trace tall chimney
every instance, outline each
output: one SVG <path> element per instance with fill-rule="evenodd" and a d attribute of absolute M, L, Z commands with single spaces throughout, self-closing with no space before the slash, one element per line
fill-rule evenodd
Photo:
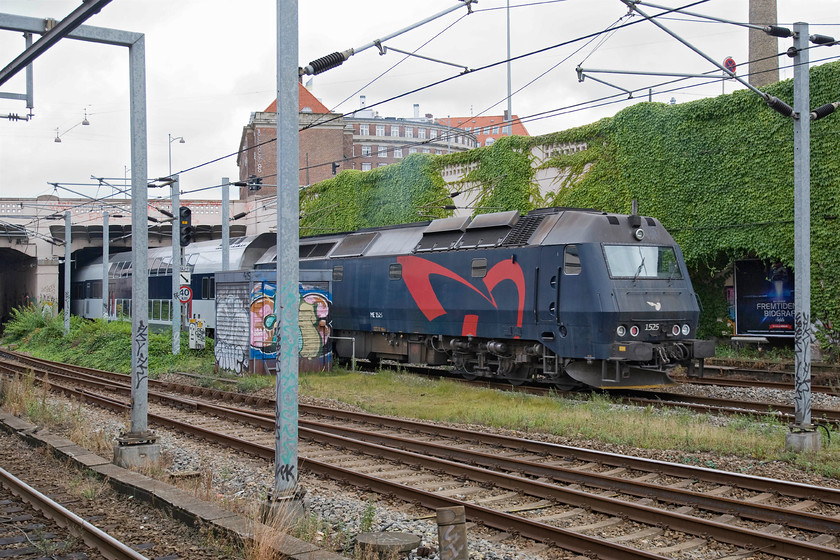
<path fill-rule="evenodd" d="M 360 108 L 363 109 L 365 108 L 366 104 L 366 96 L 364 95 L 360 95 Z"/>
<path fill-rule="evenodd" d="M 769 35 L 760 30 L 751 28 L 748 32 L 749 50 L 748 80 L 751 85 L 759 87 L 779 81 L 778 56 L 778 38 Z M 749 0 L 749 24 L 764 26 L 777 23 L 777 0 Z"/>
<path fill-rule="evenodd" d="M 419 118 L 420 111 L 419 106 L 420 105 L 416 103 L 413 105 L 414 113 L 414 119 Z"/>

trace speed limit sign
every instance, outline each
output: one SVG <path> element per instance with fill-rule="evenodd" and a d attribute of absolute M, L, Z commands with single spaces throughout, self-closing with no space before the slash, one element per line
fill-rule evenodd
<path fill-rule="evenodd" d="M 188 303 L 192 300 L 193 296 L 192 289 L 188 286 L 184 285 L 179 288 L 178 295 L 178 300 L 182 303 Z"/>

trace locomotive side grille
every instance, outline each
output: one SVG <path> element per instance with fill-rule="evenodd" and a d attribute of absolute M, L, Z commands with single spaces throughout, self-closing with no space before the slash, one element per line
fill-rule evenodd
<path fill-rule="evenodd" d="M 545 219 L 546 215 L 531 215 L 529 214 L 519 220 L 500 246 L 515 246 L 526 245 L 542 221 Z"/>

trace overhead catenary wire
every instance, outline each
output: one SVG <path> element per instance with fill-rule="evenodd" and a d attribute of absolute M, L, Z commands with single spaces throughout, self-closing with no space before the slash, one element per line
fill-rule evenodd
<path fill-rule="evenodd" d="M 570 112 L 571 106 L 569 107 L 562 107 L 537 113 L 519 119 L 523 122 L 532 122 L 543 119 L 555 117 Z M 603 31 L 596 34 L 592 34 L 585 37 L 561 43 L 522 55 L 515 57 L 511 57 L 510 60 L 517 60 L 526 56 L 542 52 L 560 45 L 568 44 L 574 41 L 596 36 L 603 33 Z M 238 150 L 232 153 L 189 168 L 182 171 L 179 173 L 186 173 L 204 165 L 214 163 L 222 159 L 243 153 L 245 150 Z M 586 108 L 592 108 L 605 105 L 600 99 L 587 102 L 589 106 L 574 110 L 583 110 Z M 412 93 L 419 90 L 416 89 L 409 92 L 399 95 L 369 106 L 368 108 L 375 106 Z M 184 194 L 221 187 L 223 185 L 219 184 L 193 190 L 187 191 Z M 507 61 L 505 60 L 478 68 L 472 71 L 479 71 Z M 454 76 L 441 81 L 435 82 L 423 87 L 424 89 L 460 76 Z M 264 144 L 268 144 L 276 140 L 271 139 L 248 148 L 252 149 Z M 422 145 L 418 142 L 404 145 L 407 147 Z M 329 165 L 330 162 L 325 162 L 322 164 L 316 164 L 308 166 L 310 168 L 320 165 Z M 688 7 L 702 3 L 704 2 L 694 2 L 685 6 Z M 522 5 L 522 6 L 540 4 L 550 2 L 538 2 L 536 3 Z M 640 88 L 633 91 L 641 91 L 648 88 Z M 662 17 L 664 14 L 658 14 L 653 17 Z M 637 20 L 626 25 L 639 23 Z M 500 9 L 502 8 L 488 8 L 485 10 Z M 678 91 L 678 89 L 672 89 L 666 91 Z M 672 11 L 675 11 L 684 8 L 677 8 Z M 303 130 L 310 127 L 306 127 L 300 130 Z M 604 100 L 609 98 L 600 98 Z M 617 100 L 616 102 L 621 102 Z"/>

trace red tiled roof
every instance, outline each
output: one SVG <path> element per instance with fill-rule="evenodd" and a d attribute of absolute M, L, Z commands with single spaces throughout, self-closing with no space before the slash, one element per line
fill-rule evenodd
<path fill-rule="evenodd" d="M 310 108 L 312 113 L 325 114 L 330 113 L 329 109 L 325 106 L 308 90 L 302 85 L 302 84 L 298 83 L 299 103 L 299 111 L 302 111 L 306 107 Z M 276 112 L 276 99 L 271 102 L 264 112 Z"/>
<path fill-rule="evenodd" d="M 503 116 L 489 116 L 463 117 L 457 117 L 439 118 L 435 119 L 438 124 L 468 130 L 475 135 L 481 146 L 485 146 L 487 138 L 497 139 L 506 135 L 502 133 L 502 127 L 506 124 Z M 527 130 L 517 116 L 513 114 L 512 123 L 512 135 L 523 136 L 530 136 Z M 484 128 L 489 128 L 489 134 L 484 134 Z M 493 127 L 498 127 L 497 133 L 493 133 Z"/>

